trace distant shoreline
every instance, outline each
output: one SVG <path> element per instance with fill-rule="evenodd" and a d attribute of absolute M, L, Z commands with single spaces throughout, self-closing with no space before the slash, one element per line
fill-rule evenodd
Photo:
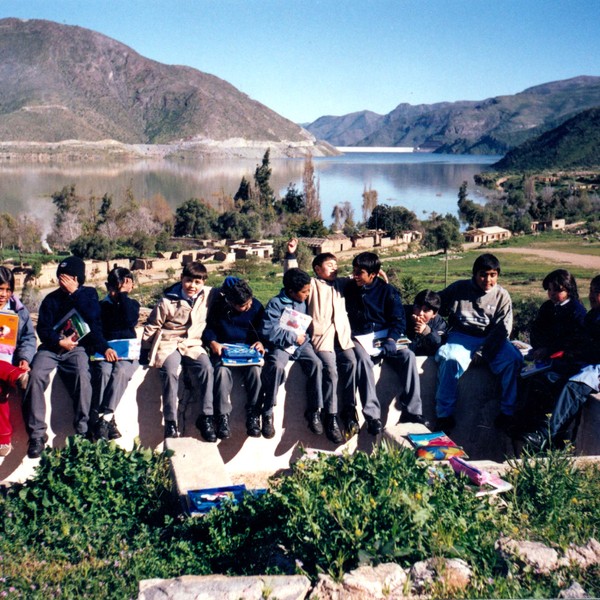
<path fill-rule="evenodd" d="M 336 150 L 345 153 L 412 153 L 418 151 L 413 147 L 352 147 L 348 147 L 336 146 Z"/>

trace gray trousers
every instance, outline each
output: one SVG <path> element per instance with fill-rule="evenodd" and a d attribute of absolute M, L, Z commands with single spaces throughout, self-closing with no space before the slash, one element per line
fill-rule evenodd
<path fill-rule="evenodd" d="M 164 421 L 177 421 L 179 378 L 179 366 L 183 371 L 183 375 L 189 383 L 194 397 L 200 399 L 201 409 L 201 414 L 208 415 L 213 415 L 213 367 L 208 355 L 202 354 L 196 360 L 183 355 L 177 350 L 168 356 L 159 370 L 162 384 L 163 415 Z"/>
<path fill-rule="evenodd" d="M 246 408 L 246 413 L 256 413 L 259 407 L 261 388 L 261 367 L 257 366 L 227 367 L 219 361 L 214 364 L 214 387 L 215 409 L 217 414 L 229 415 L 232 411 L 232 407 L 230 396 L 233 386 L 233 369 L 239 371 L 242 376 L 247 395 Z"/>
<path fill-rule="evenodd" d="M 341 398 L 341 410 L 354 411 L 356 403 L 355 399 L 356 383 L 356 371 L 357 363 L 353 349 L 343 350 L 339 348 L 332 352 L 326 351 L 318 351 L 317 355 L 323 363 L 323 400 L 324 410 L 329 414 L 337 414 L 339 409 L 338 392 L 339 390 Z M 338 384 L 341 379 L 341 383 L 338 389 Z"/>
<path fill-rule="evenodd" d="M 58 353 L 44 349 L 38 350 L 32 362 L 28 387 L 24 395 L 23 408 L 25 425 L 30 439 L 40 439 L 44 437 L 47 429 L 45 392 L 49 384 L 51 374 L 54 369 L 58 371 L 64 383 L 73 402 L 74 416 L 74 428 L 76 433 L 83 434 L 87 433 L 92 394 L 88 355 L 83 347 L 77 347 L 68 352 Z"/>
<path fill-rule="evenodd" d="M 420 383 L 415 354 L 407 349 L 398 351 L 396 355 L 383 358 L 400 377 L 400 395 L 402 404 L 410 414 L 422 415 L 422 404 L 420 390 Z M 357 376 L 359 393 L 363 407 L 363 413 L 366 419 L 381 419 L 381 406 L 376 391 L 376 386 L 372 358 L 360 343 L 356 342 L 354 348 L 357 360 Z"/>
<path fill-rule="evenodd" d="M 97 415 L 108 413 L 114 413 L 132 377 L 139 365 L 138 360 L 120 360 L 115 362 L 105 361 L 91 361 L 90 363 L 92 390 L 92 414 Z"/>
<path fill-rule="evenodd" d="M 272 415 L 276 400 L 279 387 L 285 382 L 285 369 L 292 355 L 281 349 L 276 349 L 267 354 L 261 375 L 262 388 L 261 413 L 267 415 Z M 300 353 L 294 360 L 299 363 L 307 379 L 306 385 L 307 393 L 307 411 L 314 412 L 323 408 L 323 401 L 322 378 L 323 364 L 317 356 L 312 346 L 308 343 L 301 347 Z"/>

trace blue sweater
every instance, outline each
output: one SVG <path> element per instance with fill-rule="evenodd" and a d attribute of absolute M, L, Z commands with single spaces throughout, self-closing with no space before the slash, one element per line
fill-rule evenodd
<path fill-rule="evenodd" d="M 136 333 L 135 328 L 138 322 L 140 305 L 136 300 L 129 298 L 127 293 L 117 293 L 114 298 L 108 295 L 100 302 L 102 328 L 104 336 L 106 340 L 126 339 L 132 339 L 136 338 Z"/>
<path fill-rule="evenodd" d="M 209 309 L 207 317 L 207 325 L 202 336 L 203 342 L 208 345 L 213 341 L 220 343 L 245 343 L 251 345 L 260 340 L 259 332 L 264 312 L 264 307 L 256 298 L 252 298 L 252 304 L 249 310 L 244 312 L 238 312 L 227 304 L 225 300 L 221 295 Z"/>

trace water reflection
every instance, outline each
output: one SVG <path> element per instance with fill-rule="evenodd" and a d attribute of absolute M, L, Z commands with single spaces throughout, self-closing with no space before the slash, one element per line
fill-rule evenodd
<path fill-rule="evenodd" d="M 137 200 L 149 200 L 162 195 L 173 210 L 190 198 L 202 198 L 218 210 L 220 196 L 235 194 L 243 175 L 251 181 L 259 161 L 240 159 L 209 159 L 202 161 L 146 161 L 81 165 L 48 165 L 26 164 L 0 165 L 0 211 L 15 215 L 28 214 L 46 223 L 51 223 L 53 212 L 50 194 L 74 183 L 78 193 L 84 196 L 111 194 L 116 205 L 122 202 L 129 187 Z M 355 220 L 361 220 L 362 193 L 366 186 L 378 191 L 379 202 L 406 206 L 420 217 L 433 211 L 440 213 L 455 212 L 458 189 L 464 180 L 472 184 L 473 175 L 483 170 L 499 157 L 443 156 L 420 154 L 379 154 L 367 153 L 331 158 L 313 159 L 319 184 L 324 220 L 328 225 L 334 204 L 347 201 L 355 208 Z M 272 159 L 272 185 L 282 196 L 291 181 L 300 189 L 304 162 L 297 159 Z"/>

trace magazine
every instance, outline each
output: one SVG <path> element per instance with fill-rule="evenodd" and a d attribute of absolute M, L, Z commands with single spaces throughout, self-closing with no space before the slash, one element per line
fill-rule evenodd
<path fill-rule="evenodd" d="M 294 332 L 298 334 L 305 333 L 310 325 L 312 320 L 310 316 L 290 308 L 286 307 L 282 313 L 279 323 L 279 327 L 284 330 Z M 299 346 L 295 344 L 285 348 L 285 351 L 292 355 L 297 350 Z"/>
<path fill-rule="evenodd" d="M 408 434 L 407 438 L 415 448 L 415 453 L 417 457 L 429 460 L 448 460 L 453 457 L 468 457 L 463 448 L 459 446 L 443 432 L 432 432 L 434 433 Z"/>
<path fill-rule="evenodd" d="M 510 490 L 513 486 L 508 482 L 504 480 L 494 473 L 479 469 L 466 461 L 458 457 L 453 457 L 449 459 L 449 463 L 456 474 L 465 474 L 476 487 L 475 495 L 480 496 L 496 494 Z"/>
<path fill-rule="evenodd" d="M 382 346 L 388 336 L 388 329 L 383 329 L 376 332 L 372 332 L 367 334 L 353 336 L 367 352 L 370 356 L 375 357 L 379 356 L 382 351 Z M 406 349 L 410 345 L 411 341 L 408 337 L 403 337 L 396 341 L 396 350 Z"/>
<path fill-rule="evenodd" d="M 249 494 L 254 495 L 260 495 L 266 493 L 266 489 L 247 490 L 245 484 L 236 485 L 188 491 L 187 496 L 191 516 L 202 516 L 206 514 L 214 508 L 219 508 L 228 503 L 237 504 L 243 501 L 245 495 Z"/>
<path fill-rule="evenodd" d="M 77 342 L 90 332 L 89 326 L 77 311 L 76 309 L 72 309 L 54 326 L 54 330 L 58 332 L 61 339 L 69 338 L 72 340 Z"/>
<path fill-rule="evenodd" d="M 19 321 L 19 318 L 17 314 L 10 312 L 0 312 L 0 353 L 12 355 L 16 349 Z"/>
<path fill-rule="evenodd" d="M 256 366 L 261 366 L 265 363 L 262 354 L 257 350 L 246 344 L 222 344 L 223 348 L 221 359 L 223 365 L 231 367 Z"/>
<path fill-rule="evenodd" d="M 119 360 L 138 360 L 140 356 L 141 346 L 141 340 L 133 338 L 134 339 L 123 339 L 111 340 L 107 342 L 110 348 L 116 351 Z M 106 360 L 104 355 L 98 352 L 90 357 L 90 360 L 95 361 L 102 361 Z"/>

